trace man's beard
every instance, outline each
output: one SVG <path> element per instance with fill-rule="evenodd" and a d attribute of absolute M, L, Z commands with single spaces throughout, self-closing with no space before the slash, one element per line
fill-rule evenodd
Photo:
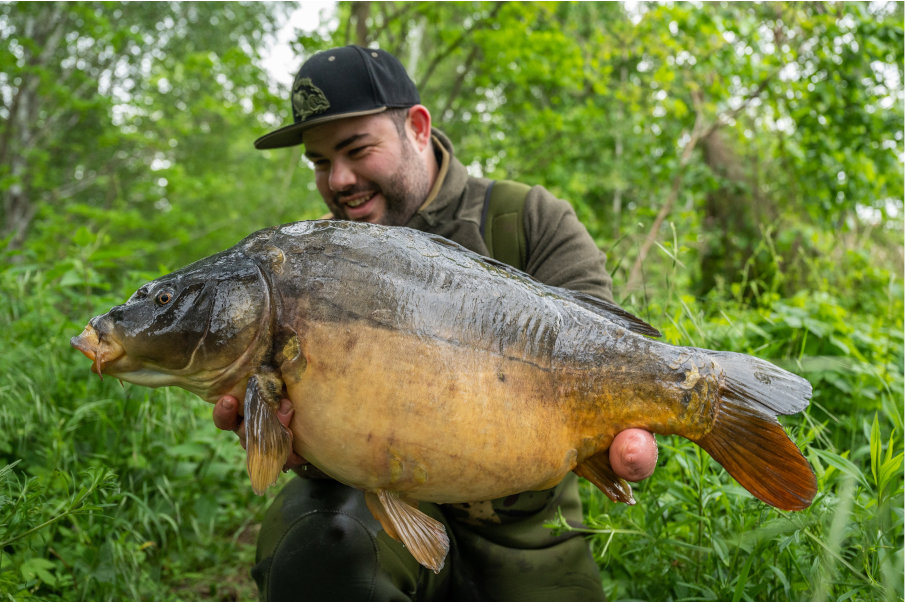
<path fill-rule="evenodd" d="M 379 192 L 386 201 L 385 213 L 377 222 L 383 225 L 394 226 L 402 226 L 406 224 L 426 200 L 430 190 L 430 182 L 427 168 L 408 140 L 402 137 L 402 157 L 397 171 L 380 182 L 373 182 L 368 186 L 357 187 L 336 196 L 338 201 L 340 197 L 367 191 Z"/>

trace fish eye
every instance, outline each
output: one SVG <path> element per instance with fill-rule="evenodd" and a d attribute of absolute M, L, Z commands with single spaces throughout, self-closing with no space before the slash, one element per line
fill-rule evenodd
<path fill-rule="evenodd" d="M 156 299 L 158 305 L 165 305 L 171 301 L 174 296 L 173 292 L 168 290 L 164 290 L 157 294 Z"/>

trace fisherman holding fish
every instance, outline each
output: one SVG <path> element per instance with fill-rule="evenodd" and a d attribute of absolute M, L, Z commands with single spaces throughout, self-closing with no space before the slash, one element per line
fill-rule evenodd
<path fill-rule="evenodd" d="M 400 62 L 386 51 L 350 46 L 318 52 L 302 65 L 290 92 L 294 123 L 264 135 L 254 143 L 259 150 L 302 145 L 315 171 L 317 187 L 334 218 L 410 228 L 441 235 L 485 256 L 503 256 L 523 262 L 522 269 L 540 281 L 612 301 L 611 283 L 602 254 L 569 205 L 540 186 L 526 187 L 469 176 L 445 134 L 431 127 L 431 116 Z M 409 600 L 529 600 L 584 601 L 604 599 L 598 570 L 585 539 L 577 533 L 555 534 L 543 524 L 555 521 L 559 511 L 573 526 L 582 523 L 577 477 L 571 473 L 552 489 L 513 495 L 502 499 L 466 504 L 421 504 L 421 510 L 442 523 L 450 536 L 450 553 L 444 569 L 435 574 L 418 564 L 399 542 L 389 537 L 369 512 L 362 492 L 317 474 L 317 470 L 293 453 L 285 466 L 301 475 L 287 484 L 267 512 L 260 534 L 254 575 L 264 599 Z M 628 429 L 616 436 L 608 452 L 614 474 L 635 482 L 652 474 L 658 453 L 652 434 L 639 429 Z M 485 222 L 493 185 L 515 199 L 515 234 L 495 234 L 498 243 L 490 250 L 485 229 L 495 227 Z M 225 395 L 214 407 L 214 422 L 219 429 L 236 431 L 244 442 L 244 428 L 237 398 Z M 288 398 L 280 405 L 279 420 L 288 427 L 294 412 Z"/>
<path fill-rule="evenodd" d="M 576 532 L 555 535 L 543 525 L 559 517 L 578 525 L 583 517 L 574 475 L 582 476 L 616 502 L 634 503 L 625 460 L 649 474 L 656 458 L 651 432 L 685 437 L 702 448 L 752 495 L 782 511 L 808 508 L 817 494 L 817 475 L 776 417 L 805 411 L 814 390 L 807 380 L 762 359 L 742 353 L 675 345 L 656 340 L 660 331 L 611 302 L 603 258 L 569 206 L 541 188 L 469 177 L 445 136 L 430 127 L 430 116 L 398 61 L 381 51 L 348 46 L 317 54 L 304 64 L 293 88 L 294 123 L 258 139 L 259 149 L 304 144 L 320 191 L 338 219 L 300 221 L 255 231 L 232 247 L 142 285 L 125 302 L 94 318 L 69 343 L 91 360 L 93 372 L 147 387 L 178 386 L 215 405 L 214 424 L 237 432 L 246 449 L 246 466 L 252 487 L 259 495 L 278 480 L 282 468 L 298 468 L 309 478 L 293 479 L 273 501 L 262 526 L 253 574 L 265 599 L 421 600 L 602 600 L 596 564 Z"/>

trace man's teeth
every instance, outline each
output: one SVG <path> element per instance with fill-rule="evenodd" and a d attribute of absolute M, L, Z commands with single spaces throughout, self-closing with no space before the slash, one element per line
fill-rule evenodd
<path fill-rule="evenodd" d="M 351 208 L 355 208 L 360 206 L 366 202 L 372 199 L 376 193 L 372 193 L 371 195 L 354 200 L 346 203 L 347 207 Z"/>

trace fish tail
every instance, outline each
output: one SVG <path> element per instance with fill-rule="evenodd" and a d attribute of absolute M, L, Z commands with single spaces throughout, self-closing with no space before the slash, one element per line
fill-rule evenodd
<path fill-rule="evenodd" d="M 797 446 L 788 436 L 776 419 L 777 415 L 798 413 L 807 407 L 812 391 L 809 381 L 757 358 L 737 353 L 707 351 L 723 370 L 723 379 L 720 390 L 720 400 L 712 428 L 707 435 L 695 441 L 731 474 L 747 490 L 762 501 L 783 510 L 799 510 L 808 507 L 816 493 L 816 479 L 813 471 Z"/>

